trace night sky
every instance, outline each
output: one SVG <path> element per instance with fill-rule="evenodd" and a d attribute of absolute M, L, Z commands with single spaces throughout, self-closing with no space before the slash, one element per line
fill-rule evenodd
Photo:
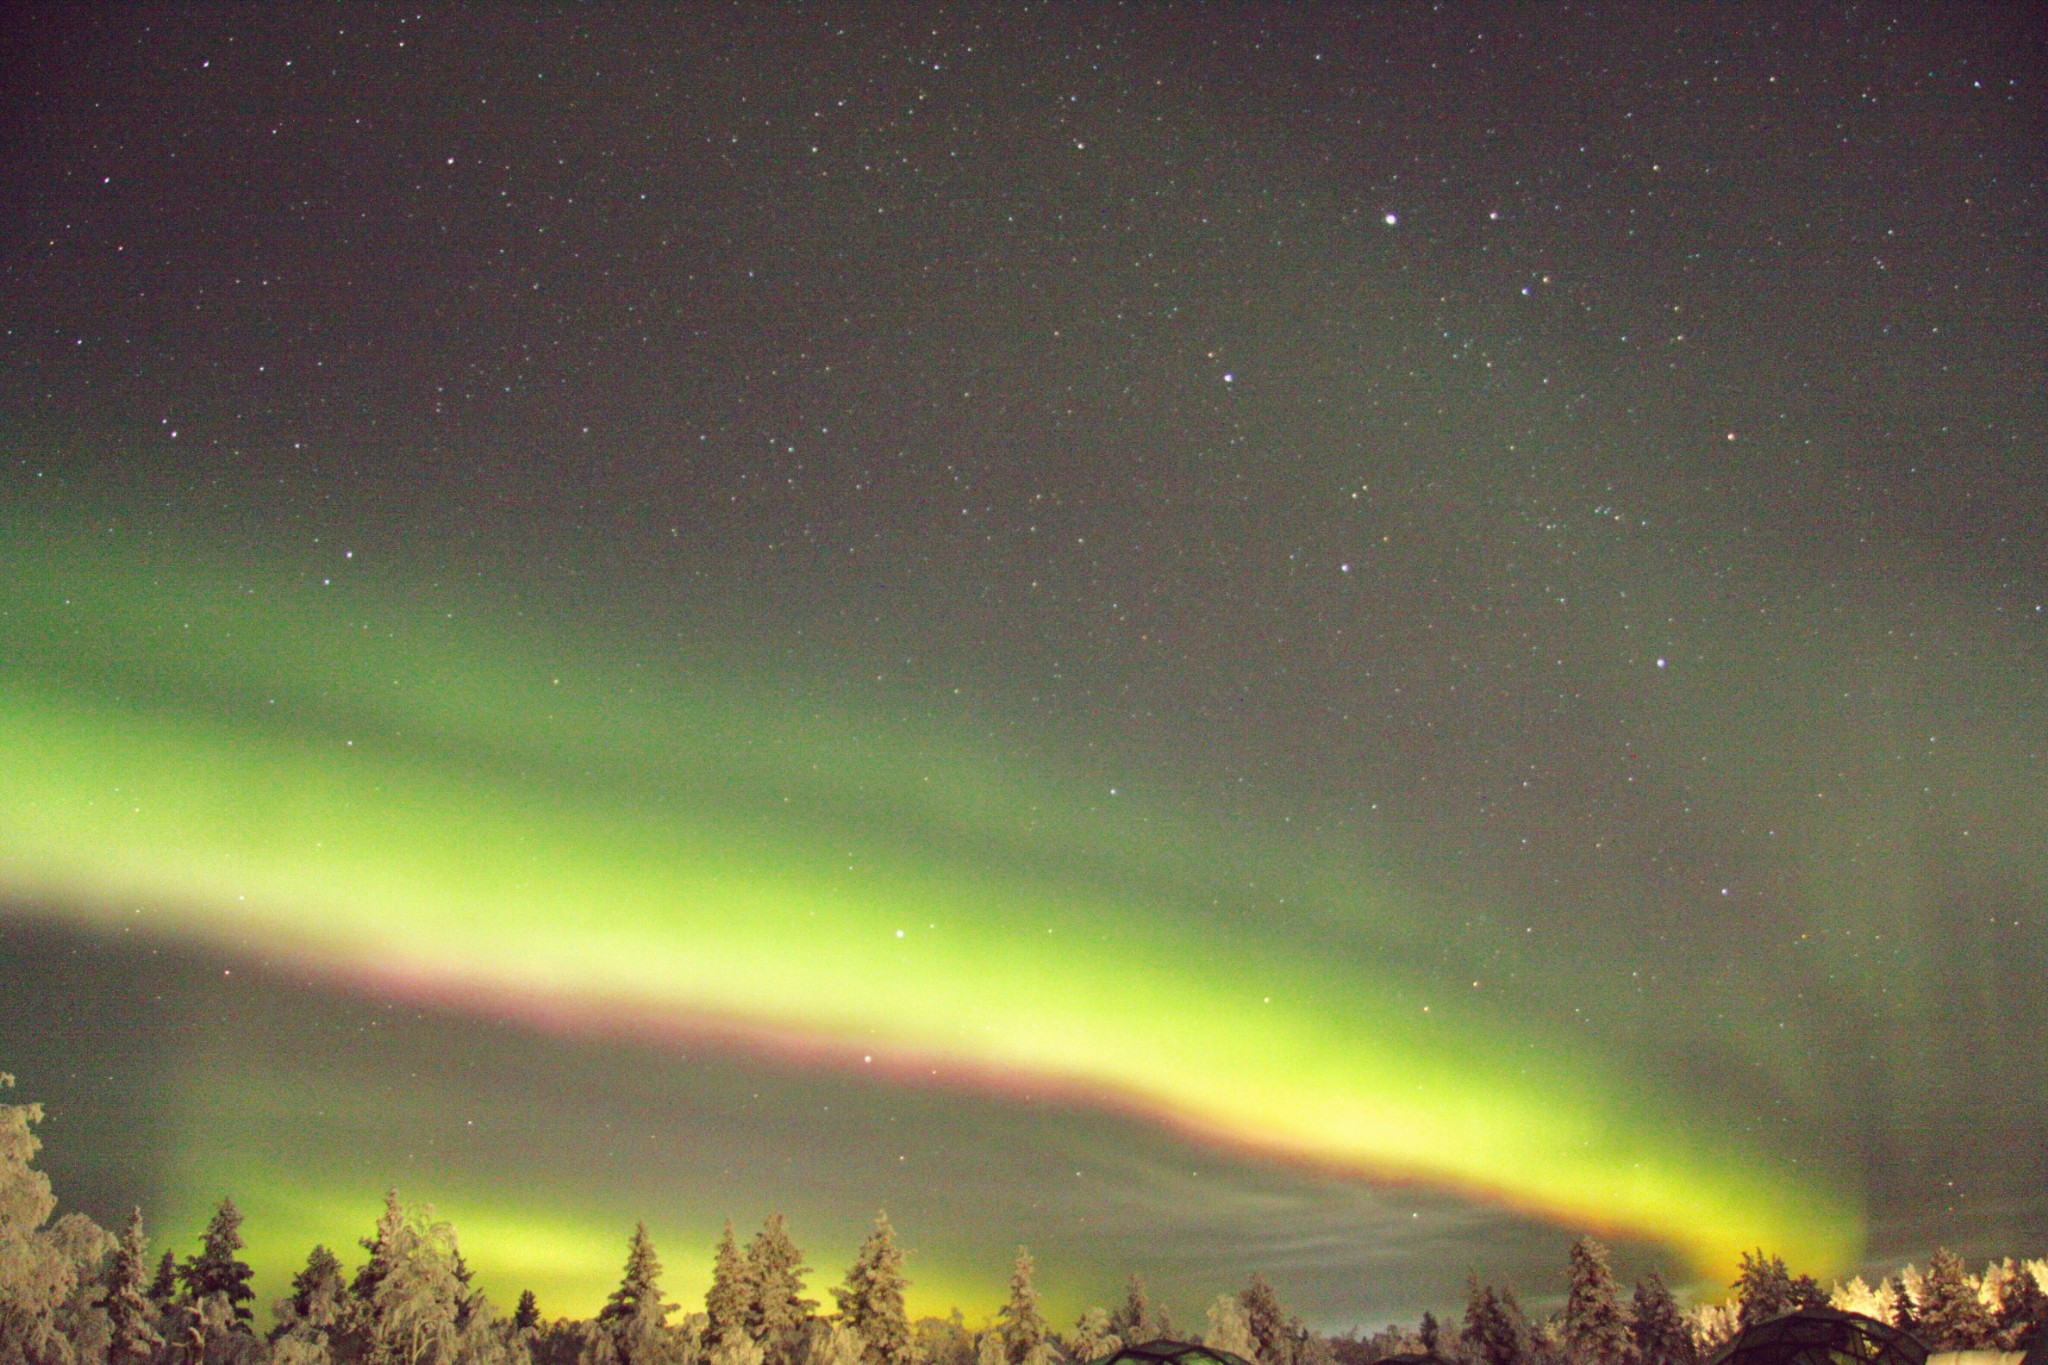
<path fill-rule="evenodd" d="M 786 1212 L 826 1294 L 880 1206 L 910 1246 L 914 1310 L 992 1313 L 1020 1242 L 1063 1318 L 1141 1273 L 1186 1324 L 1257 1269 L 1325 1327 L 1456 1306 L 1468 1268 L 1542 1300 L 1580 1230 L 1706 1293 L 1759 1245 L 1826 1279 L 1954 1248 L 1973 1258 L 2048 1248 L 2048 103 L 2048 24 L 2025 6 L 1169 6 L 6 7 L 0 31 L 0 1065 L 37 1101 L 59 1201 L 115 1225 L 135 1201 L 182 1251 L 223 1192 L 236 1197 L 266 1295 L 318 1240 L 354 1251 L 388 1186 L 437 1206 L 499 1303 L 532 1286 L 550 1314 L 594 1310 L 644 1217 L 682 1299 L 701 1295 L 719 1226 Z"/>

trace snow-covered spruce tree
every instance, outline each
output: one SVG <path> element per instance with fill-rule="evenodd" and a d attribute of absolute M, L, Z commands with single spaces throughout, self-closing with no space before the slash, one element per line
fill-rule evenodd
<path fill-rule="evenodd" d="M 1630 1328 L 1636 1365 L 1697 1365 L 1698 1357 L 1692 1333 L 1672 1294 L 1659 1275 L 1652 1272 L 1636 1284 L 1633 1296 Z"/>
<path fill-rule="evenodd" d="M 347 1326 L 364 1337 L 359 1354 L 368 1353 L 368 1338 L 375 1333 L 370 1308 L 379 1285 L 391 1269 L 396 1248 L 406 1226 L 406 1213 L 396 1189 L 387 1189 L 384 1203 L 371 1236 L 360 1239 L 358 1244 L 369 1254 L 349 1283 L 349 1309 Z"/>
<path fill-rule="evenodd" d="M 1155 1339 L 1172 1335 L 1171 1326 L 1164 1311 L 1150 1300 L 1143 1281 L 1136 1273 L 1128 1276 L 1123 1304 L 1111 1312 L 1109 1327 L 1124 1345 L 1137 1345 Z"/>
<path fill-rule="evenodd" d="M 746 1275 L 752 1294 L 747 1313 L 748 1334 L 762 1346 L 768 1365 L 797 1365 L 805 1343 L 805 1326 L 818 1302 L 801 1297 L 807 1270 L 802 1254 L 790 1236 L 784 1216 L 779 1212 L 771 1214 L 746 1251 Z"/>
<path fill-rule="evenodd" d="M 1703 1359 L 1709 1358 L 1740 1332 L 1739 1309 L 1735 1303 L 1702 1303 L 1686 1311 L 1685 1318 L 1697 1354 Z"/>
<path fill-rule="evenodd" d="M 1568 1254 L 1568 1285 L 1562 1323 L 1562 1338 L 1570 1359 L 1577 1365 L 1627 1365 L 1632 1345 L 1627 1319 L 1619 1303 L 1619 1290 L 1610 1268 L 1607 1247 L 1588 1236 L 1575 1239 Z"/>
<path fill-rule="evenodd" d="M 975 1365 L 975 1335 L 967 1328 L 963 1312 L 955 1306 L 946 1318 L 928 1316 L 917 1319 L 911 1327 L 915 1365 Z"/>
<path fill-rule="evenodd" d="M 161 1315 L 172 1307 L 177 1295 L 176 1257 L 174 1251 L 166 1249 L 158 1260 L 155 1271 L 146 1291 L 146 1296 Z"/>
<path fill-rule="evenodd" d="M 1257 1351 L 1240 1299 L 1233 1295 L 1219 1295 L 1209 1305 L 1206 1315 L 1207 1326 L 1201 1338 L 1202 1344 L 1215 1349 L 1228 1351 L 1251 1360 Z"/>
<path fill-rule="evenodd" d="M 165 1341 L 156 1324 L 156 1309 L 147 1296 L 146 1268 L 147 1242 L 140 1207 L 134 1209 L 108 1268 L 100 1304 L 109 1321 L 108 1365 L 148 1365 Z"/>
<path fill-rule="evenodd" d="M 1775 1255 L 1767 1256 L 1760 1249 L 1742 1254 L 1738 1276 L 1733 1285 L 1738 1297 L 1740 1325 L 1744 1328 L 1782 1315 L 1793 1308 L 1793 1283 L 1784 1261 Z"/>
<path fill-rule="evenodd" d="M 1480 1285 L 1475 1273 L 1468 1276 L 1468 1297 L 1459 1340 L 1464 1355 L 1479 1365 L 1522 1365 L 1524 1353 L 1521 1335 L 1513 1319 L 1491 1285 Z"/>
<path fill-rule="evenodd" d="M 274 1325 L 269 1339 L 276 1344 L 288 1338 L 308 1343 L 317 1342 L 324 1347 L 338 1327 L 347 1302 L 348 1291 L 339 1258 L 323 1245 L 316 1245 L 308 1255 L 307 1264 L 293 1277 L 290 1293 L 277 1301 L 273 1308 Z"/>
<path fill-rule="evenodd" d="M 724 1342 L 741 1338 L 752 1340 L 749 1316 L 755 1295 L 747 1259 L 736 1242 L 732 1225 L 728 1220 L 715 1251 L 712 1277 L 705 1303 L 707 1322 L 705 1337 L 707 1345 L 714 1349 Z"/>
<path fill-rule="evenodd" d="M 843 1286 L 831 1290 L 840 1320 L 860 1338 L 862 1365 L 912 1365 L 911 1337 L 904 1296 L 908 1282 L 903 1270 L 904 1253 L 896 1242 L 885 1211 L 879 1214 L 848 1270 Z"/>
<path fill-rule="evenodd" d="M 32 1129 L 44 1116 L 40 1105 L 0 1105 L 0 1365 L 45 1359 L 64 1361 L 70 1352 L 57 1324 L 58 1313 L 78 1281 L 75 1267 L 53 1241 L 45 1225 L 57 1205 L 48 1177 L 31 1165 L 41 1146 Z M 13 1088 L 14 1077 L 0 1072 L 0 1091 Z"/>
<path fill-rule="evenodd" d="M 1995 1333 L 1991 1315 L 1978 1296 L 1977 1287 L 1958 1254 L 1943 1247 L 1934 1254 L 1923 1277 L 1918 1312 L 1919 1327 L 1917 1335 L 1934 1351 L 1979 1350 L 1989 1346 Z"/>
<path fill-rule="evenodd" d="M 367 1303 L 373 1365 L 452 1365 L 458 1354 L 461 1334 L 458 1319 L 466 1292 L 456 1272 L 456 1241 L 452 1226 L 432 1219 L 431 1210 L 423 1207 L 409 1214 L 401 1210 L 396 1228 L 379 1219 L 381 1269 Z"/>
<path fill-rule="evenodd" d="M 1290 1365 L 1287 1316 L 1273 1287 L 1261 1273 L 1254 1272 L 1247 1287 L 1237 1295 L 1254 1348 L 1249 1358 L 1259 1365 Z"/>
<path fill-rule="evenodd" d="M 1009 1299 L 998 1314 L 996 1330 L 1008 1365 L 1039 1365 L 1049 1357 L 1049 1330 L 1040 1308 L 1039 1296 L 1035 1286 L 1035 1262 L 1028 1249 L 1020 1246 L 1013 1264 Z"/>
<path fill-rule="evenodd" d="M 2022 1261 L 2010 1268 L 2001 1287 L 1999 1305 L 1994 1315 L 1995 1342 L 1999 1349 L 2011 1351 L 2048 1336 L 2048 1298 L 2031 1264 Z"/>
<path fill-rule="evenodd" d="M 667 1318 L 677 1305 L 662 1301 L 659 1282 L 662 1268 L 644 1223 L 640 1223 L 631 1238 L 620 1285 L 612 1293 L 596 1317 L 597 1334 L 610 1346 L 609 1360 L 617 1365 L 675 1365 L 676 1349 L 667 1327 Z"/>
<path fill-rule="evenodd" d="M 181 1288 L 180 1301 L 203 1317 L 218 1316 L 228 1331 L 253 1335 L 251 1269 L 238 1255 L 245 1245 L 239 1231 L 243 1217 L 230 1198 L 224 1196 L 201 1236 L 201 1249 L 178 1269 Z M 225 1314 L 207 1314 L 209 1301 L 218 1302 Z M 211 1337 L 215 1331 L 209 1326 L 204 1335 Z"/>
<path fill-rule="evenodd" d="M 866 1344 L 856 1330 L 841 1319 L 825 1320 L 813 1319 L 809 1324 L 803 1360 L 804 1365 L 861 1365 Z"/>
<path fill-rule="evenodd" d="M 1887 1281 L 1881 1290 L 1886 1308 L 1883 1319 L 1894 1327 L 1917 1334 L 1919 1328 L 1917 1307 L 1905 1277 L 1901 1275 Z"/>
<path fill-rule="evenodd" d="M 1123 1344 L 1111 1328 L 1109 1311 L 1100 1307 L 1091 1307 L 1081 1314 L 1063 1344 L 1065 1356 L 1076 1365 L 1087 1365 L 1117 1351 Z"/>

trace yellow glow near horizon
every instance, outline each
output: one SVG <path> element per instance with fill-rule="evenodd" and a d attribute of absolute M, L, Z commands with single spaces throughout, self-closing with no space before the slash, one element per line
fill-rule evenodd
<path fill-rule="evenodd" d="M 489 643 L 444 647 L 426 638 L 356 654 L 351 621 L 276 620 L 228 600 L 187 602 L 206 638 L 165 648 L 123 639 L 118 584 L 101 614 L 17 600 L 28 648 L 0 676 L 0 703 L 12 741 L 0 757 L 0 888 L 93 919 L 143 904 L 154 932 L 260 948 L 346 978 L 513 1016 L 602 1015 L 649 1034 L 736 1025 L 906 1067 L 936 1056 L 988 1079 L 1051 1084 L 1246 1148 L 1377 1178 L 1426 1181 L 1574 1224 L 1652 1237 L 1678 1249 L 1701 1274 L 1725 1276 L 1741 1250 L 1763 1244 L 1820 1270 L 1846 1266 L 1860 1248 L 1861 1217 L 1840 1194 L 1666 1095 L 1601 1072 L 1601 1060 L 1530 1039 L 1512 1018 L 1431 989 L 1345 919 L 1243 919 L 1209 909 L 1199 879 L 1228 876 L 1228 856 L 1160 854 L 1153 841 L 1201 828 L 1105 816 L 1085 842 L 1019 835 L 1024 811 L 1073 805 L 1063 790 L 986 791 L 942 819 L 891 789 L 893 758 L 844 774 L 841 798 L 871 791 L 872 816 L 821 787 L 778 789 L 774 772 L 703 747 L 709 726 L 676 694 L 675 742 L 608 738 L 604 691 L 499 664 L 484 698 L 462 668 Z M 111 660 L 83 669 L 70 653 L 88 636 Z"/>

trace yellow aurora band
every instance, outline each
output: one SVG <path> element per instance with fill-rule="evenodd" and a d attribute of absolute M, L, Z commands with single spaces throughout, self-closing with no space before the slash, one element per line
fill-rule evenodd
<path fill-rule="evenodd" d="M 1740 1250 L 1763 1245 L 1819 1271 L 1847 1266 L 1860 1250 L 1861 1216 L 1850 1199 L 1674 1097 L 1638 1085 L 1405 968 L 1365 865 L 1300 845 L 1264 857 L 1224 820 L 1007 764 L 912 727 L 690 682 L 420 587 L 378 594 L 273 567 L 212 568 L 163 547 L 144 560 L 82 533 L 14 531 L 0 545 L 0 597 L 8 643 L 0 673 L 0 891 L 81 920 L 131 923 L 140 903 L 159 932 L 298 959 L 342 978 L 525 1017 L 610 1020 L 654 1035 L 735 1029 L 847 1061 L 974 1083 L 1052 1085 L 1228 1143 L 1373 1177 L 1429 1182 L 1562 1220 L 1662 1240 L 1702 1273 L 1720 1278 Z M 1231 895 L 1251 877 L 1292 884 L 1298 915 L 1247 914 Z"/>

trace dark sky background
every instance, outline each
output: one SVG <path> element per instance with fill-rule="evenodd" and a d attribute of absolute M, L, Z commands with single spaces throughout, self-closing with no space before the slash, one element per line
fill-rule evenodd
<path fill-rule="evenodd" d="M 1582 1227 L 1704 1291 L 1759 1226 L 1824 1277 L 1959 1251 L 2040 1255 L 2048 1231 L 2048 463 L 2043 20 L 2027 6 L 1551 6 L 7 7 L 0 24 L 0 504 L 7 626 L 0 662 L 0 1061 L 38 1101 L 59 1199 L 111 1223 L 137 1199 L 180 1247 L 229 1189 L 271 1290 L 315 1238 L 352 1246 L 389 1184 L 452 1213 L 492 1294 L 590 1311 L 646 1217 L 683 1297 L 701 1293 L 718 1225 L 787 1209 L 825 1287 L 886 1204 L 927 1308 L 992 1312 L 1020 1241 L 1068 1315 L 1141 1271 L 1185 1319 L 1260 1269 L 1308 1319 L 1332 1327 L 1456 1305 L 1468 1267 L 1543 1297 Z M 956 945 L 895 975 L 846 943 L 959 904 Z"/>

